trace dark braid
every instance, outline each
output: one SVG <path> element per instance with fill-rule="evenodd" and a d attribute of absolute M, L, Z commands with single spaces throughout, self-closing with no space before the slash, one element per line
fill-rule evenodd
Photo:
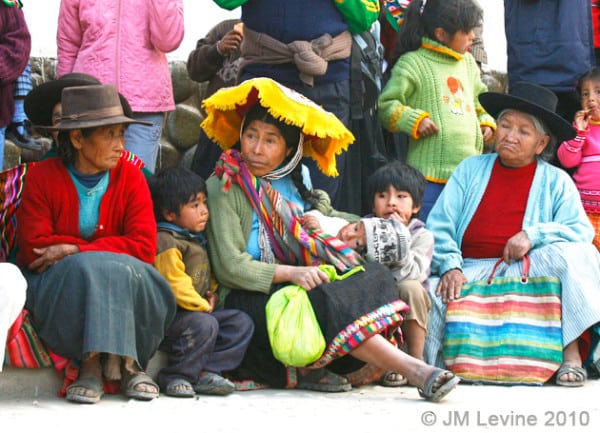
<path fill-rule="evenodd" d="M 311 208 L 315 208 L 318 202 L 318 196 L 313 190 L 309 190 L 306 186 L 303 181 L 302 172 L 302 164 L 298 164 L 290 174 L 291 178 L 299 193 L 302 199 L 308 203 Z"/>

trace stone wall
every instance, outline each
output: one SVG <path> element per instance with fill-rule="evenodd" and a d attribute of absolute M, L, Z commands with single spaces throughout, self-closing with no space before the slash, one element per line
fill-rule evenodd
<path fill-rule="evenodd" d="M 200 110 L 200 104 L 206 89 L 206 83 L 196 83 L 188 77 L 185 61 L 172 61 L 170 65 L 176 109 L 168 114 L 165 121 L 157 165 L 157 169 L 182 163 L 188 167 L 191 161 L 199 134 L 202 117 Z M 32 79 L 34 87 L 42 83 L 56 78 L 56 58 L 31 57 Z M 5 147 L 4 168 L 10 167 L 22 162 L 33 161 L 40 158 L 44 151 L 38 152 L 20 149 L 8 140 Z M 506 78 L 504 74 L 493 72 L 484 72 L 483 79 L 490 91 L 504 91 L 506 87 Z M 40 131 L 34 131 L 34 136 L 44 142 L 45 149 L 50 147 L 50 139 L 44 138 Z"/>
<path fill-rule="evenodd" d="M 182 163 L 189 166 L 198 139 L 202 117 L 200 110 L 200 104 L 206 88 L 206 83 L 196 83 L 188 77 L 185 61 L 172 61 L 170 65 L 176 108 L 173 112 L 168 113 L 165 120 L 157 164 L 157 169 L 167 166 L 173 166 Z M 47 81 L 56 79 L 56 58 L 31 57 L 33 87 Z M 7 140 L 5 148 L 4 169 L 23 162 L 38 160 L 45 151 L 34 151 L 21 149 Z M 45 137 L 43 132 L 34 130 L 33 134 L 35 138 L 43 142 L 46 150 L 50 145 L 50 139 Z"/>

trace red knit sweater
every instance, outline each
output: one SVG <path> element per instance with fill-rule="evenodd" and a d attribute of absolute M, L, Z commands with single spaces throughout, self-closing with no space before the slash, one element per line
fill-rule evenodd
<path fill-rule="evenodd" d="M 498 158 L 495 163 L 489 182 L 480 203 L 463 236 L 461 249 L 464 257 L 469 258 L 482 258 L 501 257 L 505 246 L 509 238 L 521 231 L 529 193 L 537 165 L 537 161 L 520 168 L 508 168 L 501 165 Z"/>
<path fill-rule="evenodd" d="M 79 200 L 75 185 L 61 159 L 57 158 L 50 158 L 35 165 L 27 174 L 20 204 L 16 214 L 17 218 L 17 263 L 25 267 L 39 256 L 32 251 L 36 248 L 65 243 L 78 245 L 81 252 L 90 251 L 101 251 L 128 254 L 148 263 L 153 263 L 156 252 L 156 225 L 153 213 L 153 206 L 147 183 L 141 170 L 126 162 L 120 160 L 118 164 L 110 173 L 109 184 L 100 204 L 98 225 L 96 231 L 89 240 L 82 239 L 79 232 Z"/>

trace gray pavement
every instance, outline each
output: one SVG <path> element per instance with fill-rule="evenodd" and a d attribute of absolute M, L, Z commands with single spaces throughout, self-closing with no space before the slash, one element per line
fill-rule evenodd
<path fill-rule="evenodd" d="M 116 433 L 132 431 L 147 432 L 222 432 L 301 433 L 331 431 L 342 433 L 391 431 L 404 432 L 562 432 L 597 431 L 600 426 L 600 381 L 590 380 L 583 388 L 566 388 L 549 385 L 541 387 L 512 387 L 469 385 L 461 384 L 440 403 L 429 403 L 420 398 L 416 389 L 409 386 L 394 389 L 373 385 L 354 389 L 349 393 L 329 394 L 296 390 L 261 390 L 238 392 L 226 397 L 203 396 L 192 399 L 178 399 L 165 396 L 150 402 L 128 400 L 118 395 L 107 395 L 96 405 L 77 405 L 57 397 L 49 391 L 47 382 L 32 388 L 25 379 L 20 381 L 21 389 L 13 382 L 2 380 L 4 373 L 0 373 L 0 432 L 40 432 L 103 431 Z M 16 375 L 9 369 L 6 373 L 14 379 Z"/>

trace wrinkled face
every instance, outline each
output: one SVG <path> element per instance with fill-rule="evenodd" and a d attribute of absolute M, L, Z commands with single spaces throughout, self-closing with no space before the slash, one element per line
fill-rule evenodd
<path fill-rule="evenodd" d="M 291 152 L 292 148 L 287 148 L 285 140 L 280 131 L 276 126 L 259 120 L 252 120 L 245 128 L 241 137 L 241 155 L 249 170 L 255 176 L 260 177 L 268 174 L 280 166 Z"/>
<path fill-rule="evenodd" d="M 496 150 L 503 164 L 509 167 L 523 167 L 533 162 L 542 152 L 549 143 L 549 136 L 538 130 L 535 126 L 529 115 L 518 111 L 508 111 L 497 121 L 496 140 Z"/>
<path fill-rule="evenodd" d="M 373 212 L 376 217 L 387 219 L 395 219 L 402 222 L 403 224 L 408 225 L 412 217 L 420 210 L 421 206 L 415 206 L 411 194 L 406 191 L 397 190 L 394 186 L 390 185 L 387 191 L 376 193 L 373 202 Z"/>
<path fill-rule="evenodd" d="M 98 127 L 88 137 L 84 137 L 81 130 L 74 130 L 70 132 L 70 138 L 73 145 L 77 152 L 74 164 L 76 169 L 81 173 L 86 174 L 93 174 L 109 170 L 115 167 L 124 148 L 125 138 L 124 136 L 126 128 L 124 124 L 117 124 Z"/>
<path fill-rule="evenodd" d="M 365 228 L 363 223 L 359 221 L 360 222 L 350 223 L 341 228 L 336 237 L 346 243 L 350 247 L 360 253 L 365 252 L 366 248 L 366 235 Z"/>
<path fill-rule="evenodd" d="M 600 120 L 600 80 L 587 80 L 582 83 L 581 88 L 581 104 L 583 109 L 586 110 L 591 119 L 596 121 Z"/>
<path fill-rule="evenodd" d="M 168 212 L 164 214 L 166 220 L 180 227 L 188 230 L 191 232 L 196 233 L 204 231 L 209 218 L 209 212 L 205 193 L 199 192 L 192 200 L 180 207 L 179 216 L 174 212 Z"/>

